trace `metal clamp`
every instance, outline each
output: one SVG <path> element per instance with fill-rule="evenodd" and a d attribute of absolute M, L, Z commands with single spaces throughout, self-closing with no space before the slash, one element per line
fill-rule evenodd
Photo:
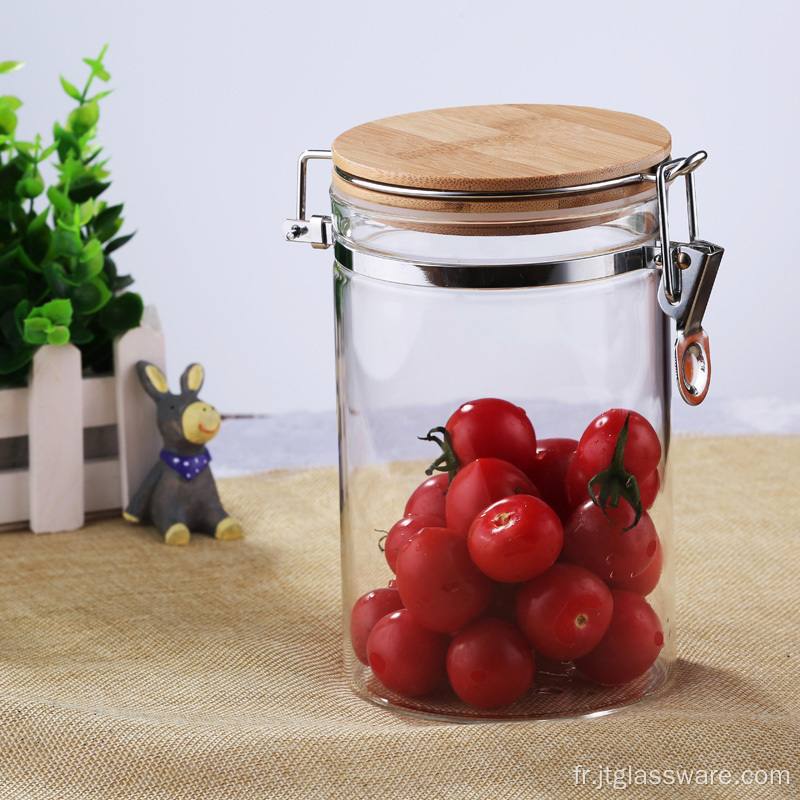
<path fill-rule="evenodd" d="M 707 155 L 703 150 L 688 157 L 662 163 L 656 171 L 660 242 L 655 261 L 663 270 L 658 292 L 658 301 L 662 310 L 676 321 L 677 337 L 675 347 L 675 358 L 678 388 L 682 398 L 690 405 L 699 405 L 705 398 L 709 389 L 711 370 L 709 337 L 702 327 L 702 320 L 724 250 L 720 246 L 699 239 L 694 172 L 706 159 Z M 685 178 L 687 208 L 690 243 L 672 242 L 669 235 L 668 189 L 670 182 L 681 176 Z"/>
<path fill-rule="evenodd" d="M 646 248 L 647 263 L 662 269 L 662 276 L 658 292 L 659 305 L 666 314 L 676 320 L 677 334 L 675 349 L 678 388 L 683 400 L 692 405 L 699 405 L 709 390 L 711 369 L 709 339 L 702 327 L 702 319 L 724 250 L 717 245 L 699 239 L 694 172 L 707 158 L 705 151 L 699 151 L 687 157 L 664 162 L 658 166 L 655 175 L 648 173 L 625 176 L 609 181 L 572 187 L 510 193 L 437 191 L 366 182 L 337 170 L 340 177 L 351 183 L 393 194 L 456 200 L 473 199 L 491 199 L 548 196 L 552 194 L 596 191 L 636 183 L 656 182 L 660 241 L 656 248 Z M 285 220 L 283 230 L 287 241 L 310 243 L 315 249 L 328 249 L 333 243 L 333 224 L 330 216 L 314 215 L 306 220 L 306 182 L 308 161 L 314 159 L 332 159 L 331 150 L 306 150 L 299 156 L 297 179 L 297 213 L 295 219 Z M 681 176 L 685 181 L 690 243 L 672 242 L 669 233 L 668 190 L 671 183 Z"/>
<path fill-rule="evenodd" d="M 310 219 L 306 219 L 306 183 L 307 161 L 314 159 L 331 159 L 332 155 L 330 150 L 306 150 L 300 156 L 298 162 L 296 219 L 288 219 L 284 221 L 283 230 L 286 241 L 310 243 L 314 249 L 328 249 L 333 243 L 333 230 L 331 216 L 313 215 Z"/>

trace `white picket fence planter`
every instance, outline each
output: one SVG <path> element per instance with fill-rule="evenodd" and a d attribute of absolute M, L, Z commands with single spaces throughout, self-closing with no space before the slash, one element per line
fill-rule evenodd
<path fill-rule="evenodd" d="M 143 358 L 165 370 L 164 339 L 155 307 L 146 307 L 142 325 L 114 341 L 115 375 L 104 377 L 82 377 L 80 353 L 73 345 L 43 346 L 36 352 L 28 388 L 0 389 L 0 439 L 28 438 L 28 468 L 0 469 L 0 528 L 28 527 L 37 533 L 73 530 L 82 527 L 87 513 L 112 511 L 124 508 L 157 458 L 161 447 L 154 404 L 141 388 L 134 364 Z M 84 460 L 84 429 L 115 425 L 119 457 Z"/>

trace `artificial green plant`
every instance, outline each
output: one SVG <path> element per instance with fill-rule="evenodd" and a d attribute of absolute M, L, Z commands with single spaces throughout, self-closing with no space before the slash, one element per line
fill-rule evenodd
<path fill-rule="evenodd" d="M 61 345 L 71 341 L 81 350 L 84 369 L 103 372 L 112 370 L 112 338 L 140 324 L 143 307 L 139 294 L 122 291 L 133 282 L 131 276 L 119 275 L 111 255 L 134 235 L 118 235 L 123 224 L 122 204 L 110 205 L 100 198 L 110 186 L 107 162 L 99 159 L 102 149 L 95 143 L 100 101 L 111 92 L 89 93 L 96 78 L 105 83 L 111 78 L 103 63 L 105 47 L 96 59 L 83 59 L 91 70 L 82 91 L 61 76 L 62 88 L 77 105 L 69 114 L 65 126 L 55 123 L 52 143 L 45 147 L 39 134 L 31 141 L 16 139 L 17 112 L 23 103 L 13 95 L 0 95 L 0 386 L 20 384 L 26 379 L 34 353 L 41 344 Z M 48 161 L 56 168 L 57 180 L 47 187 L 41 169 Z M 22 62 L 0 62 L 0 78 L 21 68 Z"/>

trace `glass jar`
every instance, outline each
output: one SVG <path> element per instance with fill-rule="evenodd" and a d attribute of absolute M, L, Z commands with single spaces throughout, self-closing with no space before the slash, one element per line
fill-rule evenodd
<path fill-rule="evenodd" d="M 331 218 L 303 219 L 305 164 L 320 151 L 303 154 L 299 217 L 287 223 L 287 238 L 335 245 L 334 271 L 340 447 L 341 525 L 345 668 L 358 695 L 398 711 L 456 720 L 505 720 L 584 716 L 608 712 L 653 696 L 669 685 L 675 660 L 673 526 L 669 468 L 672 319 L 678 319 L 682 392 L 694 401 L 705 396 L 709 367 L 707 339 L 698 322 L 722 251 L 697 239 L 691 175 L 704 156 L 669 162 L 668 135 L 649 136 L 650 162 L 631 172 L 632 160 L 615 166 L 619 174 L 592 183 L 573 170 L 559 186 L 541 186 L 530 180 L 518 189 L 488 184 L 480 166 L 459 163 L 459 151 L 443 156 L 452 173 L 482 178 L 481 189 L 398 174 L 386 152 L 436 112 L 470 128 L 469 148 L 474 147 L 474 127 L 504 108 L 531 110 L 532 128 L 507 134 L 506 148 L 526 149 L 534 138 L 542 164 L 542 106 L 452 109 L 377 122 L 382 137 L 371 167 L 387 159 L 396 182 L 378 181 L 370 169 L 348 157 L 348 141 L 363 144 L 365 127 L 335 142 Z M 665 190 L 679 174 L 687 175 L 692 242 L 669 242 Z M 584 141 L 573 142 L 572 160 L 582 163 L 598 142 L 583 130 Z M 676 274 L 666 287 L 661 240 Z M 596 111 L 612 127 L 631 116 Z M 430 159 L 403 154 L 430 170 Z"/>

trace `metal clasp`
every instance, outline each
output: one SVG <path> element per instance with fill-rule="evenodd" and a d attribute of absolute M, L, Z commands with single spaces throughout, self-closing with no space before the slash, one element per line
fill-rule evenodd
<path fill-rule="evenodd" d="M 678 387 L 682 398 L 690 405 L 699 405 L 705 398 L 709 389 L 711 369 L 709 339 L 702 327 L 702 320 L 724 250 L 720 246 L 699 239 L 694 172 L 706 159 L 707 155 L 703 150 L 688 157 L 662 163 L 656 171 L 660 241 L 660 253 L 655 255 L 655 262 L 662 267 L 662 276 L 658 291 L 658 299 L 661 309 L 676 321 L 677 337 L 675 347 L 675 357 Z M 685 178 L 687 208 L 690 243 L 672 242 L 669 235 L 668 193 L 669 183 L 680 176 Z"/>
<path fill-rule="evenodd" d="M 330 150 L 305 150 L 298 159 L 297 187 L 297 198 L 296 219 L 285 219 L 283 226 L 283 232 L 287 241 L 309 243 L 316 249 L 328 249 L 333 243 L 333 227 L 331 217 L 326 215 L 313 215 L 310 219 L 306 219 L 306 184 L 307 162 L 313 159 L 331 159 L 332 155 Z"/>

